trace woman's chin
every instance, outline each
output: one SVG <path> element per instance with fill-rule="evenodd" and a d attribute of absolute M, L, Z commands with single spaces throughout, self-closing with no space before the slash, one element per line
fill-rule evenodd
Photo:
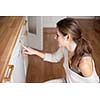
<path fill-rule="evenodd" d="M 62 47 L 60 46 L 62 45 L 58 44 L 59 47 Z"/>
<path fill-rule="evenodd" d="M 59 44 L 58 46 L 60 47 L 64 47 L 63 46 Z"/>

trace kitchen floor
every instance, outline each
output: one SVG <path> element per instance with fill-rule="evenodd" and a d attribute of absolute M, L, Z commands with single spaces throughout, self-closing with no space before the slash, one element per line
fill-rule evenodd
<path fill-rule="evenodd" d="M 29 65 L 27 73 L 26 82 L 29 83 L 39 83 L 44 82 L 48 80 L 53 79 L 65 77 L 65 73 L 63 67 L 63 58 L 62 61 L 59 63 L 53 63 L 45 62 L 40 58 L 36 56 L 29 56 Z M 100 56 L 100 44 L 99 46 L 100 40 L 100 32 L 94 29 L 96 28 L 93 27 L 99 27 L 95 25 L 95 20 L 87 19 L 80 19 L 79 21 L 81 25 L 83 32 L 83 36 L 87 38 L 91 43 L 93 47 L 93 55 L 96 65 L 96 69 L 99 76 L 100 76 L 100 60 L 99 62 Z M 58 47 L 57 48 L 57 43 L 54 39 L 55 30 L 54 32 L 52 28 L 50 32 L 50 30 L 51 29 L 47 30 L 44 29 L 44 48 L 43 52 L 52 52 L 56 51 Z"/>

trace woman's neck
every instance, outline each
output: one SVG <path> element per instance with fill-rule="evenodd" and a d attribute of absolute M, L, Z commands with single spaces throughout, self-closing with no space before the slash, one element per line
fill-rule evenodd
<path fill-rule="evenodd" d="M 75 42 L 71 41 L 67 46 L 68 52 L 68 60 L 70 66 L 71 64 L 71 59 L 74 54 L 77 44 Z"/>
<path fill-rule="evenodd" d="M 67 46 L 67 48 L 69 52 L 69 53 L 73 54 L 76 48 L 77 44 L 73 41 L 71 41 Z"/>

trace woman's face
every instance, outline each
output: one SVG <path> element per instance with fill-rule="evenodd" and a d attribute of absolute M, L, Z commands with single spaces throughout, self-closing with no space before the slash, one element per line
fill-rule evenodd
<path fill-rule="evenodd" d="M 66 40 L 64 36 L 60 33 L 58 29 L 57 28 L 57 33 L 56 33 L 54 38 L 57 40 L 59 48 L 60 47 L 64 46 L 62 47 L 64 47 L 66 42 Z"/>

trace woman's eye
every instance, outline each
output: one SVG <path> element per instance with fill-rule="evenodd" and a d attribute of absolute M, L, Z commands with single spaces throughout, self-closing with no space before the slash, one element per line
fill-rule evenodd
<path fill-rule="evenodd" d="M 57 33 L 56 35 L 57 39 L 59 36 Z"/>

